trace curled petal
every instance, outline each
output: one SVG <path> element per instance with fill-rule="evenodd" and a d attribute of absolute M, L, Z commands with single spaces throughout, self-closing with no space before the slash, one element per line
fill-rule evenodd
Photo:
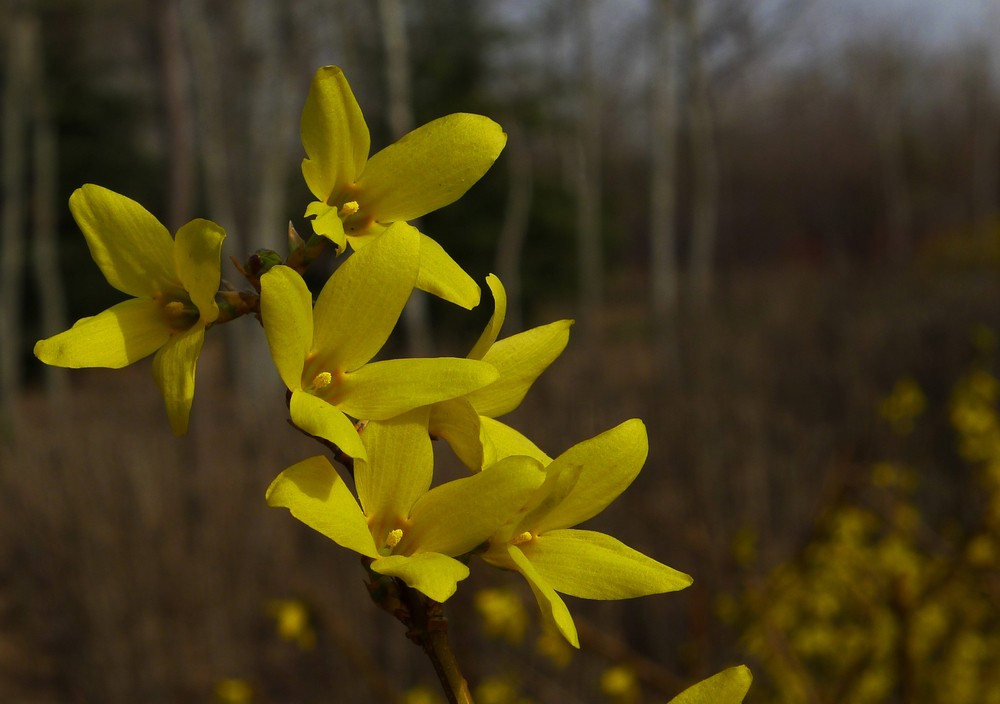
<path fill-rule="evenodd" d="M 579 648 L 579 638 L 571 615 L 564 601 L 518 548 L 514 546 L 508 546 L 509 564 L 524 576 L 532 590 L 545 621 L 562 635 L 574 647 Z"/>
<path fill-rule="evenodd" d="M 748 667 L 740 665 L 725 670 L 686 689 L 667 703 L 670 704 L 741 704 L 744 700 L 752 682 L 752 674 Z"/>
<path fill-rule="evenodd" d="M 195 388 L 196 368 L 205 337 L 204 323 L 200 323 L 187 332 L 174 337 L 159 350 L 153 359 L 153 372 L 154 378 L 163 396 L 173 433 L 178 436 L 186 434 Z"/>
<path fill-rule="evenodd" d="M 377 559 L 371 566 L 372 570 L 380 574 L 400 578 L 410 586 L 437 602 L 444 602 L 456 592 L 458 582 L 469 576 L 469 567 L 450 557 L 435 553 L 419 553 L 411 556 L 391 556 Z"/>
<path fill-rule="evenodd" d="M 480 471 L 484 465 L 484 448 L 480 433 L 480 417 L 468 402 L 462 397 L 436 403 L 432 407 L 429 424 L 429 431 L 432 436 L 445 440 L 465 466 L 472 471 Z"/>
<path fill-rule="evenodd" d="M 485 329 L 468 355 L 470 359 L 482 359 L 496 341 L 505 320 L 507 305 L 507 299 L 506 292 L 499 278 L 493 274 L 489 274 L 486 278 L 487 284 L 491 291 L 494 301 L 494 311 Z"/>
<path fill-rule="evenodd" d="M 498 381 L 469 395 L 468 399 L 480 414 L 493 418 L 509 413 L 519 405 L 534 382 L 562 352 L 568 343 L 571 320 L 562 320 L 526 331 L 499 341 L 492 345 L 481 359 L 497 367 L 500 377 Z"/>
<path fill-rule="evenodd" d="M 72 328 L 35 344 L 34 353 L 42 362 L 55 366 L 73 368 L 96 367 L 121 368 L 142 359 L 156 351 L 170 339 L 171 329 L 162 308 L 157 302 L 146 299 L 129 299 L 113 306 L 96 316 L 84 318 L 76 322 Z"/>
<path fill-rule="evenodd" d="M 306 216 L 313 217 L 312 225 L 313 231 L 317 234 L 325 237 L 333 242 L 339 251 L 343 251 L 346 245 L 346 233 L 337 208 L 320 201 L 315 201 L 307 207 Z"/>
<path fill-rule="evenodd" d="M 366 458 L 365 448 L 352 421 L 336 407 L 304 391 L 293 391 L 290 403 L 290 413 L 293 424 L 307 433 L 324 439 L 334 444 L 345 453 L 353 458 Z"/>
<path fill-rule="evenodd" d="M 475 282 L 445 251 L 438 243 L 421 233 L 420 240 L 420 266 L 415 287 L 438 297 L 467 309 L 475 308 L 480 302 L 480 288 Z"/>
<path fill-rule="evenodd" d="M 319 68 L 313 78 L 301 118 L 301 138 L 308 158 L 303 163 L 303 174 L 308 186 L 317 199 L 324 201 L 356 180 L 367 160 L 370 147 L 370 135 L 360 108 L 341 69 L 333 65 Z"/>
<path fill-rule="evenodd" d="M 219 288 L 221 273 L 221 251 L 225 233 L 223 229 L 212 221 L 196 219 L 181 227 L 176 234 L 174 250 L 175 266 L 180 279 L 191 300 L 197 307 L 203 320 L 207 323 L 214 322 L 220 313 L 214 298 Z"/>

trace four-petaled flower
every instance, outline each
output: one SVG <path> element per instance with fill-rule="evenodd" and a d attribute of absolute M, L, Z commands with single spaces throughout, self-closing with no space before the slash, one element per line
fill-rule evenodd
<path fill-rule="evenodd" d="M 491 538 L 489 549 L 481 556 L 489 563 L 521 573 L 529 583 L 545 619 L 573 645 L 579 647 L 577 632 L 568 609 L 557 592 L 588 599 L 616 600 L 683 589 L 692 582 L 689 576 L 654 560 L 603 533 L 570 528 L 601 512 L 630 485 L 641 469 L 648 451 L 646 431 L 642 421 L 633 419 L 569 449 L 547 466 L 545 478 L 519 515 Z"/>
<path fill-rule="evenodd" d="M 354 460 L 354 478 L 357 500 L 325 456 L 312 457 L 284 470 L 266 491 L 268 505 L 288 508 L 294 517 L 343 546 L 371 559 L 370 568 L 378 574 L 398 578 L 435 601 L 443 602 L 456 591 L 457 582 L 469 576 L 468 566 L 454 557 L 463 556 L 479 546 L 523 504 L 543 479 L 537 463 L 527 457 L 512 457 L 471 476 L 448 482 L 431 489 L 434 459 L 427 427 L 428 408 L 419 408 L 385 422 L 370 421 L 361 434 L 368 458 Z"/>
<path fill-rule="evenodd" d="M 206 326 L 218 319 L 219 311 L 215 298 L 220 282 L 220 253 L 225 233 L 218 225 L 206 220 L 196 219 L 179 228 L 175 239 L 151 213 L 133 200 L 102 187 L 88 184 L 73 193 L 69 202 L 72 214 L 83 232 L 92 257 L 111 286 L 133 297 L 91 317 L 83 318 L 66 331 L 36 343 L 34 353 L 42 361 L 50 365 L 73 368 L 92 367 L 122 368 L 155 352 L 153 375 L 163 395 L 172 429 L 178 436 L 186 433 L 194 392 L 196 365 L 203 344 Z"/>
<path fill-rule="evenodd" d="M 475 471 L 510 455 L 527 455 L 547 464 L 552 460 L 521 433 L 494 419 L 516 409 L 536 379 L 565 350 L 573 320 L 560 320 L 496 341 L 505 319 L 507 302 L 505 289 L 497 276 L 490 274 L 486 280 L 495 300 L 495 310 L 483 332 L 467 357 L 490 363 L 499 371 L 499 379 L 491 384 L 458 398 L 435 404 L 431 412 L 430 429 L 432 436 L 444 438 L 467 467 Z"/>
<path fill-rule="evenodd" d="M 352 420 L 385 420 L 418 407 L 459 396 L 496 381 L 497 371 L 490 364 L 475 360 L 446 358 L 370 361 L 387 341 L 411 292 L 417 276 L 420 242 L 416 228 L 397 222 L 367 246 L 348 257 L 327 281 L 313 308 L 312 297 L 300 275 L 286 266 L 276 266 L 261 277 L 261 318 L 275 365 L 291 394 L 290 415 L 297 428 L 327 440 L 352 457 L 364 457 L 365 450 Z"/>
<path fill-rule="evenodd" d="M 301 167 L 307 185 L 317 200 L 308 206 L 306 215 L 314 217 L 314 232 L 330 239 L 342 250 L 348 240 L 358 250 L 394 221 L 410 221 L 454 202 L 484 175 L 505 146 L 506 136 L 498 124 L 484 116 L 462 113 L 451 114 L 423 125 L 369 158 L 370 135 L 360 108 L 341 69 L 330 65 L 316 71 L 301 118 L 301 137 L 307 156 Z M 421 234 L 420 267 L 416 287 L 469 309 L 479 304 L 479 287 L 433 239 Z"/>

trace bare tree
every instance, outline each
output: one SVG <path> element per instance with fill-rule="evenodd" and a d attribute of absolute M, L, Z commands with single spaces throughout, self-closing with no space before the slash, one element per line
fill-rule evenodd
<path fill-rule="evenodd" d="M 679 294 L 679 279 L 676 236 L 676 198 L 678 119 L 678 69 L 675 42 L 675 0 L 654 0 L 652 4 L 653 22 L 654 63 L 650 86 L 652 95 L 650 199 L 650 275 L 653 339 L 661 370 L 678 362 L 676 325 Z"/>
<path fill-rule="evenodd" d="M 510 330 L 517 331 L 523 329 L 523 290 L 521 274 L 523 249 L 528 230 L 534 186 L 532 155 L 527 141 L 528 135 L 513 117 L 503 121 L 508 135 L 505 157 L 508 170 L 508 182 L 509 192 L 503 221 L 498 239 L 496 262 L 496 268 L 507 292 L 507 324 Z"/>
<path fill-rule="evenodd" d="M 2 136 L 2 230 L 0 234 L 0 427 L 14 419 L 13 406 L 22 376 L 21 296 L 27 208 L 25 182 L 26 148 L 31 90 L 30 78 L 39 28 L 35 17 L 15 10 L 7 23 L 5 74 L 2 108 L 3 131 Z"/>
<path fill-rule="evenodd" d="M 409 51 L 406 30 L 406 20 L 404 8 L 400 0 L 379 0 L 378 6 L 385 54 L 390 129 L 394 138 L 399 138 L 413 129 L 414 123 L 409 66 Z M 404 311 L 404 319 L 411 355 L 426 356 L 432 352 L 432 340 L 429 327 L 427 301 L 425 295 L 413 295 L 409 300 Z"/>
<path fill-rule="evenodd" d="M 711 99 L 708 70 L 706 65 L 699 8 L 703 4 L 697 0 L 685 0 L 682 4 L 682 21 L 689 53 L 687 62 L 690 97 L 688 112 L 693 171 L 692 176 L 693 192 L 690 255 L 690 275 L 692 302 L 696 308 L 708 307 L 712 293 L 718 217 L 719 160 L 715 135 L 715 118 Z"/>

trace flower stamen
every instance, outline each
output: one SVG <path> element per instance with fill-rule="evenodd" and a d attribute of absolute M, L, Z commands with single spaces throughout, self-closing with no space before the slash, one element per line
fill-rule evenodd
<path fill-rule="evenodd" d="M 511 541 L 511 545 L 520 545 L 532 541 L 534 537 L 533 533 L 529 531 L 525 531 L 513 537 Z"/>

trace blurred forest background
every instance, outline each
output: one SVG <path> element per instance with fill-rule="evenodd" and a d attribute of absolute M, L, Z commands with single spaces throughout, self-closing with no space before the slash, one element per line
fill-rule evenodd
<path fill-rule="evenodd" d="M 433 674 L 397 623 L 369 603 L 355 559 L 263 502 L 264 488 L 281 469 L 317 450 L 284 424 L 283 392 L 251 319 L 208 335 L 189 436 L 173 439 L 146 361 L 122 372 L 46 370 L 31 355 L 32 344 L 119 300 L 92 262 L 65 203 L 75 187 L 95 182 L 140 201 L 173 230 L 194 216 L 214 219 L 229 232 L 226 254 L 242 259 L 258 246 L 283 250 L 288 221 L 307 234 L 298 121 L 311 76 L 321 64 L 342 66 L 366 115 L 376 151 L 416 125 L 456 110 L 486 114 L 502 124 L 510 141 L 492 171 L 463 199 L 420 223 L 478 280 L 495 271 L 511 299 L 505 334 L 567 316 L 576 319 L 569 348 L 509 420 L 552 455 L 631 416 L 643 417 L 650 431 L 651 457 L 632 489 L 592 524 L 696 578 L 686 592 L 619 603 L 568 602 L 581 624 L 583 651 L 572 658 L 519 619 L 521 603 L 535 624 L 531 594 L 516 578 L 478 568 L 449 605 L 454 633 L 480 702 L 663 702 L 687 684 L 730 664 L 747 661 L 757 675 L 749 702 L 1000 702 L 1000 430 L 996 357 L 1000 319 L 1000 7 L 994 0 L 759 0 L 286 0 L 4 0 L 0 7 L 2 162 L 0 272 L 0 700 L 12 702 L 211 702 L 432 701 Z M 409 309 L 397 345 L 412 352 L 465 355 L 491 311 L 489 296 L 471 315 L 427 300 Z"/>

